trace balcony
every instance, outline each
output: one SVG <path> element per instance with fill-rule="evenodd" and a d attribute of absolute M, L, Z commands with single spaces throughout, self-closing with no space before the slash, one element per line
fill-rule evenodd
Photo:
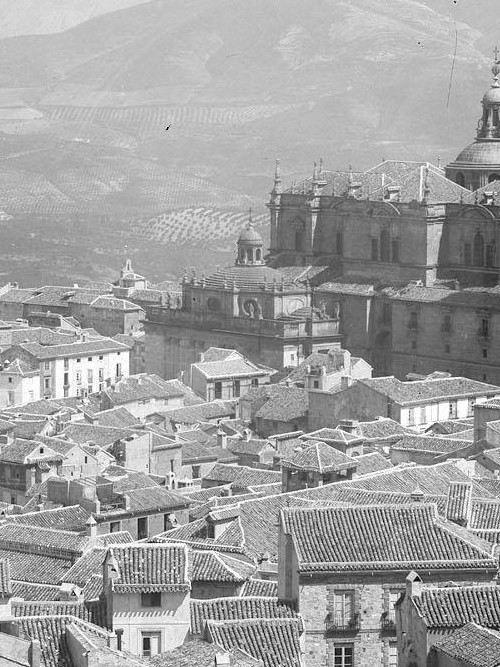
<path fill-rule="evenodd" d="M 325 623 L 325 631 L 328 633 L 357 633 L 360 628 L 359 615 L 357 614 L 351 616 L 328 614 Z"/>
<path fill-rule="evenodd" d="M 394 615 L 386 615 L 381 620 L 381 630 L 383 634 L 391 634 L 396 635 L 396 621 Z"/>

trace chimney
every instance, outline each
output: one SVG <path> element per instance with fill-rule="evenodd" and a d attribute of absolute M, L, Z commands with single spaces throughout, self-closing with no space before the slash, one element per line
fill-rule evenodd
<path fill-rule="evenodd" d="M 359 421 L 355 420 L 345 419 L 340 421 L 339 426 L 340 429 L 348 433 L 357 434 L 359 426 Z"/>
<path fill-rule="evenodd" d="M 226 449 L 227 447 L 227 435 L 223 430 L 219 429 L 217 433 L 217 446 L 223 448 L 221 449 Z"/>
<path fill-rule="evenodd" d="M 420 596 L 422 592 L 422 580 L 418 574 L 414 571 L 411 571 L 406 578 L 406 594 L 410 597 Z"/>
<path fill-rule="evenodd" d="M 92 539 L 95 539 L 97 536 L 97 523 L 92 514 L 86 522 L 86 529 L 85 534 Z"/>
<path fill-rule="evenodd" d="M 123 630 L 122 628 L 120 634 L 118 634 L 119 630 L 115 632 L 110 632 L 107 637 L 107 644 L 108 648 L 115 650 L 121 650 L 121 634 Z"/>

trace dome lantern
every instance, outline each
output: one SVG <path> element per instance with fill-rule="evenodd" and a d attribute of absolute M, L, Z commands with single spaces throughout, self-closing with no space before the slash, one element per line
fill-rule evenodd
<path fill-rule="evenodd" d="M 263 240 L 259 233 L 254 229 L 252 215 L 252 209 L 250 209 L 248 222 L 240 234 L 237 242 L 238 250 L 236 265 L 264 265 L 263 254 Z"/>

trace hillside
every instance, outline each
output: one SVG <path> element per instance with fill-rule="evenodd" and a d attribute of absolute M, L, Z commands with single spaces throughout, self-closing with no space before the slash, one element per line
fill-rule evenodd
<path fill-rule="evenodd" d="M 472 137 L 480 110 L 478 101 L 489 84 L 489 52 L 496 29 L 494 0 L 483 0 L 480 13 L 472 2 L 396 0 L 252 0 L 156 0 L 144 3 L 131 0 L 68 0 L 59 14 L 55 0 L 45 0 L 37 10 L 29 0 L 18 0 L 18 13 L 9 8 L 8 17 L 28 34 L 0 40 L 0 209 L 26 220 L 33 213 L 49 238 L 62 234 L 59 227 L 50 228 L 52 217 L 105 213 L 132 244 L 139 222 L 160 217 L 187 229 L 161 237 L 176 245 L 181 238 L 184 245 L 175 261 L 189 263 L 193 252 L 193 210 L 204 208 L 219 211 L 208 223 L 209 235 L 250 205 L 262 210 L 271 185 L 274 158 L 280 155 L 284 180 L 291 181 L 310 171 L 314 159 L 322 155 L 328 168 L 366 168 L 384 157 L 449 161 Z M 44 18 L 38 31 L 29 21 L 30 12 Z M 95 257 L 89 260 L 93 272 L 103 271 Z M 141 243 L 154 245 L 154 235 L 145 234 Z M 227 225 L 227 238 L 234 240 L 235 228 Z M 448 105 L 448 89 L 453 60 L 454 72 Z M 82 251 L 70 243 L 69 254 Z M 454 61 L 455 27 L 458 39 Z M 51 20 L 54 34 L 46 34 Z"/>

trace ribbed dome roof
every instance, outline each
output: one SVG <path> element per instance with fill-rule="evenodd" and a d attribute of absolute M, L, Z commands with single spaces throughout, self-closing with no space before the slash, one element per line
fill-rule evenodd
<path fill-rule="evenodd" d="M 261 236 L 254 228 L 250 223 L 242 231 L 238 240 L 238 244 L 250 245 L 257 246 L 263 245 L 263 240 Z"/>
<path fill-rule="evenodd" d="M 500 141 L 488 140 L 482 141 L 478 140 L 471 144 L 461 151 L 453 163 L 482 165 L 500 168 Z"/>
<path fill-rule="evenodd" d="M 283 280 L 285 287 L 290 287 L 294 284 L 283 274 L 280 271 L 264 265 L 237 265 L 223 268 L 206 278 L 206 285 L 212 287 L 223 287 L 225 282 L 229 286 L 234 282 L 237 288 L 244 288 L 253 289 L 267 282 L 270 287 L 275 281 L 279 287 Z"/>

